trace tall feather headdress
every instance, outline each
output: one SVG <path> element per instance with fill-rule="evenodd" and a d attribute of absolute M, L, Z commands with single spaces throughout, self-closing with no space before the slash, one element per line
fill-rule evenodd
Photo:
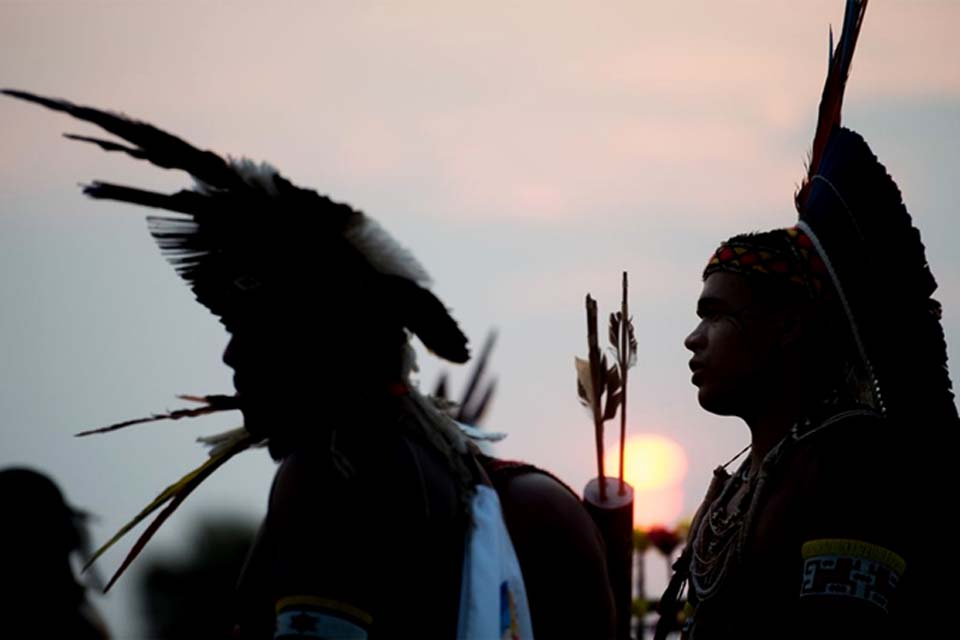
<path fill-rule="evenodd" d="M 417 261 L 374 221 L 361 212 L 308 189 L 295 186 L 272 167 L 245 159 L 225 159 L 210 151 L 201 150 L 149 124 L 108 112 L 15 90 L 1 90 L 5 94 L 53 109 L 99 126 L 130 144 L 86 136 L 67 134 L 70 139 L 91 143 L 111 152 L 120 152 L 160 167 L 186 171 L 194 178 L 195 187 L 168 194 L 97 181 L 85 186 L 84 193 L 93 198 L 117 200 L 170 211 L 180 215 L 148 217 L 150 231 L 163 252 L 202 303 L 223 321 L 228 329 L 261 299 L 262 294 L 293 283 L 302 295 L 305 280 L 319 288 L 317 274 L 354 279 L 383 298 L 384 321 L 409 329 L 436 355 L 459 364 L 468 360 L 467 339 L 442 303 L 426 288 L 430 279 Z"/>
<path fill-rule="evenodd" d="M 841 109 L 846 83 L 868 0 L 847 0 L 841 36 L 835 48 L 831 45 L 830 65 L 821 101 L 808 172 L 795 198 L 799 219 L 798 226 L 809 236 L 823 261 L 842 305 L 863 366 L 870 379 L 875 403 L 881 412 L 901 418 L 920 408 L 941 420 L 956 423 L 958 417 L 947 367 L 946 346 L 940 320 L 940 305 L 932 296 L 937 286 L 926 259 L 924 246 L 896 185 L 861 135 L 841 125 Z"/>

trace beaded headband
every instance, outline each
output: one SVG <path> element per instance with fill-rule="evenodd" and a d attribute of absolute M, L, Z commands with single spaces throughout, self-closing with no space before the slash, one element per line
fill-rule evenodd
<path fill-rule="evenodd" d="M 763 277 L 781 280 L 785 284 L 802 287 L 810 300 L 821 298 L 828 276 L 827 271 L 823 261 L 817 253 L 809 236 L 795 226 L 762 233 L 737 235 L 721 244 L 711 257 L 703 272 L 703 279 L 716 272 L 729 272 L 751 277 Z"/>

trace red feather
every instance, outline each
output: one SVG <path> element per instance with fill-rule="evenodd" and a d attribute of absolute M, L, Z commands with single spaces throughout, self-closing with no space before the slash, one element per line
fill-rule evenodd
<path fill-rule="evenodd" d="M 812 177 L 817 174 L 824 151 L 833 131 L 841 125 L 841 112 L 845 88 L 855 48 L 867 6 L 867 0 L 847 0 L 841 35 L 836 47 L 832 52 L 828 73 L 820 103 L 818 119 L 807 176 L 795 199 L 799 208 L 806 199 L 809 183 Z"/>

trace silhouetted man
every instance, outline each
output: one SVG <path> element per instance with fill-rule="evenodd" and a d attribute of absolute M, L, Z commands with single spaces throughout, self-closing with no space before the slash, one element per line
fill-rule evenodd
<path fill-rule="evenodd" d="M 915 425 L 932 432 L 958 427 L 937 303 L 931 296 L 937 286 L 927 266 L 919 236 L 893 182 L 860 135 L 839 125 L 843 87 L 866 2 L 850 2 L 825 88 L 809 173 L 797 196 L 799 223 L 793 228 L 736 236 L 721 244 L 709 261 L 696 311 L 701 321 L 685 341 L 700 405 L 709 412 L 742 418 L 751 431 L 751 453 L 732 476 L 721 467 L 693 522 L 688 544 L 666 596 L 661 638 L 672 620 L 669 605 L 686 585 L 690 607 L 685 637 L 697 640 L 720 638 L 845 638 L 920 637 L 918 629 L 929 618 L 919 597 L 934 590 L 936 562 L 915 531 L 923 508 L 918 498 L 936 486 L 938 467 L 926 440 L 910 436 Z M 911 466 L 907 473 L 897 466 L 900 460 Z M 923 459 L 927 470 L 911 468 Z"/>
<path fill-rule="evenodd" d="M 44 474 L 25 468 L 7 468 L 0 471 L 0 502 L 3 506 L 3 523 L 0 527 L 0 552 L 2 556 L 3 595 L 0 599 L 0 636 L 7 638 L 51 637 L 84 640 L 102 640 L 109 637 L 105 624 L 85 596 L 85 588 L 75 577 L 71 561 L 74 554 L 88 555 L 86 514 L 69 506 L 55 483 Z"/>
<path fill-rule="evenodd" d="M 575 496 L 549 475 L 530 469 L 492 480 L 503 491 L 503 512 L 474 446 L 450 418 L 416 390 L 409 377 L 415 366 L 410 340 L 414 333 L 432 353 L 456 363 L 468 360 L 467 340 L 445 307 L 426 287 L 428 277 L 416 260 L 365 214 L 289 182 L 271 167 L 244 160 L 227 161 L 148 125 L 109 113 L 17 91 L 5 93 L 93 122 L 134 146 L 85 136 L 75 138 L 193 175 L 195 187 L 167 195 L 98 181 L 84 188 L 86 195 L 166 209 L 177 215 L 149 217 L 151 233 L 201 303 L 218 316 L 232 336 L 223 359 L 235 372 L 236 398 L 207 397 L 199 414 L 222 408 L 240 408 L 246 428 L 219 437 L 208 461 L 162 494 L 144 513 L 171 502 L 155 522 L 159 523 L 220 464 L 248 447 L 265 442 L 279 465 L 270 495 L 268 511 L 241 582 L 238 636 L 255 638 L 334 637 L 531 637 L 531 631 L 598 637 L 612 637 L 612 604 L 600 537 Z M 121 571 L 155 529 L 154 524 L 135 547 Z M 525 583 L 529 583 L 533 614 L 528 610 Z M 522 575 L 511 538 L 519 550 Z"/>

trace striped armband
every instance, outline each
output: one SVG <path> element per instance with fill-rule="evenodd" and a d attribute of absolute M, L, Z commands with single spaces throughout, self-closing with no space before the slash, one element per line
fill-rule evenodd
<path fill-rule="evenodd" d="M 885 548 L 858 540 L 838 539 L 820 539 L 804 543 L 802 547 L 803 567 L 803 578 L 800 597 L 821 596 L 858 599 L 875 605 L 887 613 L 889 603 L 906 568 L 906 563 L 901 556 Z"/>
<path fill-rule="evenodd" d="M 345 603 L 330 599 L 310 596 L 283 597 L 276 603 L 276 615 L 275 640 L 301 638 L 311 638 L 363 640 L 368 639 L 368 631 L 372 624 L 372 617 L 360 609 Z"/>

